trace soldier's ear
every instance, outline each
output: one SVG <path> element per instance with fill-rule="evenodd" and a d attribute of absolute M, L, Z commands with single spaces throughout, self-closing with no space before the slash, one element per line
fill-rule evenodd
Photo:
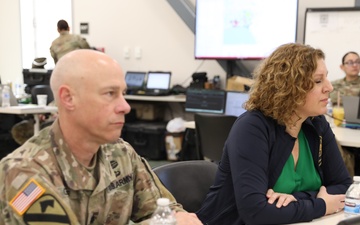
<path fill-rule="evenodd" d="M 66 108 L 70 110 L 74 109 L 74 93 L 72 88 L 67 85 L 62 85 L 59 89 L 59 98 L 60 104 L 64 106 Z"/>
<path fill-rule="evenodd" d="M 345 71 L 345 66 L 343 64 L 339 64 L 341 65 L 339 66 L 341 70 Z"/>

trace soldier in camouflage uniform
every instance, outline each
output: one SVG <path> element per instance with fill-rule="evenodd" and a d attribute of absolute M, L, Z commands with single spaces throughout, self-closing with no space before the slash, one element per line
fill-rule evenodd
<path fill-rule="evenodd" d="M 342 105 L 341 96 L 359 96 L 360 92 L 360 78 L 359 74 L 360 68 L 360 60 L 359 55 L 355 52 L 349 52 L 344 55 L 342 59 L 342 63 L 339 67 L 345 72 L 345 76 L 344 78 L 333 81 L 332 83 L 334 90 L 330 93 L 330 97 L 333 104 L 336 105 L 337 103 L 338 93 L 339 91 L 340 97 L 340 105 Z"/>
<path fill-rule="evenodd" d="M 51 46 L 50 49 L 51 56 L 53 57 L 55 64 L 56 64 L 59 59 L 67 53 L 74 50 L 79 49 L 90 49 L 90 47 L 86 39 L 78 35 L 71 34 L 69 33 L 70 29 L 67 22 L 64 20 L 59 20 L 57 24 L 57 28 L 60 35 L 60 36 L 53 41 Z"/>
<path fill-rule="evenodd" d="M 148 224 L 148 220 L 156 208 L 156 200 L 161 197 L 168 197 L 172 203 L 171 207 L 175 210 L 178 224 L 197 225 L 201 224 L 194 213 L 187 213 L 162 184 L 144 159 L 139 156 L 129 144 L 120 138 L 121 130 L 124 124 L 125 114 L 130 111 L 130 107 L 124 98 L 123 94 L 126 90 L 124 76 L 118 64 L 103 53 L 90 50 L 76 50 L 60 59 L 52 74 L 51 85 L 58 108 L 58 117 L 52 125 L 40 131 L 39 135 L 31 138 L 22 146 L 6 157 L 0 163 L 0 225 L 51 224 L 79 224 L 84 225 L 113 224 L 120 225 L 127 224 L 131 221 L 141 224 Z"/>
<path fill-rule="evenodd" d="M 334 90 L 330 93 L 330 97 L 333 105 L 337 105 L 338 97 L 339 95 L 339 102 L 340 106 L 343 106 L 341 98 L 343 96 L 360 96 L 360 79 L 359 75 L 360 69 L 360 59 L 358 53 L 350 51 L 345 54 L 342 59 L 342 63 L 339 67 L 345 72 L 345 77 L 334 81 L 332 83 Z M 357 165 L 356 162 L 360 157 L 358 148 L 356 148 L 341 146 L 341 152 L 347 168 L 351 175 L 360 175 L 360 165 Z"/>

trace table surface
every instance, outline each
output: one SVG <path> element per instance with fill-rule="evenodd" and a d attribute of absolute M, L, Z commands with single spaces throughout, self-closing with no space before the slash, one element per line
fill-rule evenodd
<path fill-rule="evenodd" d="M 338 141 L 342 146 L 355 147 L 360 147 L 360 129 L 355 129 L 340 127 L 333 127 L 332 129 Z"/>
<path fill-rule="evenodd" d="M 336 225 L 341 221 L 345 219 L 346 219 L 345 215 L 343 211 L 340 212 L 335 214 L 325 216 L 314 220 L 310 222 L 296 223 L 293 224 L 295 225 Z"/>
<path fill-rule="evenodd" d="M 27 104 L 23 105 L 7 107 L 0 107 L 0 113 L 15 114 L 35 114 L 48 113 L 55 112 L 57 111 L 57 107 L 53 106 L 42 106 Z"/>
<path fill-rule="evenodd" d="M 158 96 L 152 96 L 134 95 L 125 95 L 125 99 L 128 100 L 145 101 L 165 102 L 185 102 L 186 100 L 186 96 L 182 94 L 183 95 L 176 95 Z"/>

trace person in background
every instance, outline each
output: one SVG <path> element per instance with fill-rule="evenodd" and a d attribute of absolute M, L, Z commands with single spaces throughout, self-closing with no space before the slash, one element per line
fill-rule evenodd
<path fill-rule="evenodd" d="M 90 45 L 88 43 L 85 38 L 84 38 L 79 35 L 69 34 L 70 28 L 68 24 L 65 20 L 59 20 L 57 24 L 57 29 L 60 35 L 60 36 L 53 41 L 50 48 L 50 52 L 52 57 L 53 57 L 55 64 L 57 63 L 59 59 L 67 53 L 77 49 L 90 49 Z"/>
<path fill-rule="evenodd" d="M 360 96 L 360 78 L 359 74 L 360 70 L 360 58 L 358 52 L 350 51 L 345 54 L 342 58 L 342 63 L 339 67 L 345 72 L 345 77 L 331 82 L 334 89 L 330 94 L 331 100 L 334 106 L 338 105 L 343 106 L 342 100 L 341 96 Z M 358 162 L 360 158 L 359 148 L 350 147 L 346 146 L 342 146 L 341 151 L 347 167 L 352 175 L 360 175 L 360 166 Z"/>
<path fill-rule="evenodd" d="M 334 106 L 337 105 L 338 100 L 338 96 L 340 97 L 339 102 L 340 106 L 342 106 L 341 96 L 360 96 L 360 78 L 359 74 L 360 68 L 360 59 L 358 53 L 351 51 L 345 54 L 342 58 L 342 63 L 339 67 L 345 72 L 345 77 L 331 82 L 332 83 L 334 90 L 330 93 L 330 97 L 332 102 Z"/>
<path fill-rule="evenodd" d="M 338 212 L 344 208 L 345 193 L 352 181 L 342 159 L 333 133 L 324 116 L 329 95 L 333 88 L 327 77 L 328 72 L 325 64 L 323 51 L 306 45 L 290 43 L 278 47 L 268 58 L 263 61 L 254 73 L 255 81 L 250 90 L 249 100 L 245 104 L 246 112 L 240 116 L 234 124 L 225 143 L 224 150 L 215 180 L 200 210 L 196 213 L 202 222 L 209 225 L 216 224 L 238 225 L 243 224 L 284 224 L 308 221 L 327 215 Z"/>
<path fill-rule="evenodd" d="M 128 224 L 130 220 L 137 223 L 147 222 L 156 208 L 156 200 L 161 197 L 168 197 L 172 203 L 171 207 L 176 211 L 177 225 L 202 224 L 194 213 L 186 213 L 152 171 L 146 160 L 139 156 L 129 144 L 119 137 L 125 121 L 125 114 L 129 113 L 130 107 L 124 97 L 126 86 L 124 75 L 121 68 L 116 61 L 103 53 L 91 50 L 75 50 L 62 57 L 56 65 L 53 71 L 50 82 L 58 110 L 58 115 L 54 123 L 49 127 L 42 129 L 38 135 L 31 138 L 23 145 L 3 159 L 0 163 L 0 224 L 36 224 L 40 221 L 45 224 L 55 223 L 72 224 Z"/>

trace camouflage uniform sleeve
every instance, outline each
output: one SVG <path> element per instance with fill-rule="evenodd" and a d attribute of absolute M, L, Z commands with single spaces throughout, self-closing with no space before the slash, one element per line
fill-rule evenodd
<path fill-rule="evenodd" d="M 79 224 L 76 216 L 68 205 L 63 200 L 61 196 L 57 193 L 56 188 L 44 174 L 39 173 L 39 168 L 33 168 L 25 167 L 20 163 L 9 159 L 9 162 L 2 162 L 0 166 L 0 225 L 15 225 L 36 224 L 41 223 L 45 224 L 60 223 L 75 225 Z M 33 171 L 38 169 L 38 172 Z"/>
<path fill-rule="evenodd" d="M 177 203 L 175 199 L 171 193 L 166 189 L 144 158 L 137 156 L 138 160 L 138 164 L 135 173 L 136 178 L 134 182 L 135 182 L 135 191 L 134 198 L 133 211 L 131 220 L 135 222 L 142 222 L 139 224 L 147 224 L 149 219 L 154 211 L 156 207 L 156 200 L 162 197 L 170 199 L 171 204 L 171 208 L 176 211 L 186 211 L 182 208 L 181 204 Z"/>
<path fill-rule="evenodd" d="M 54 59 L 54 63 L 57 63 L 58 59 L 56 54 L 51 45 L 50 50 L 50 52 L 53 59 Z"/>
<path fill-rule="evenodd" d="M 333 87 L 333 91 L 331 92 L 330 93 L 330 97 L 331 101 L 334 106 L 337 104 L 338 93 L 340 90 L 340 93 L 343 85 L 344 87 L 343 80 L 344 79 L 339 79 L 337 80 L 336 80 L 332 82 L 331 82 Z"/>
<path fill-rule="evenodd" d="M 90 46 L 86 39 L 80 36 L 78 36 L 78 43 L 81 49 L 90 49 Z"/>

